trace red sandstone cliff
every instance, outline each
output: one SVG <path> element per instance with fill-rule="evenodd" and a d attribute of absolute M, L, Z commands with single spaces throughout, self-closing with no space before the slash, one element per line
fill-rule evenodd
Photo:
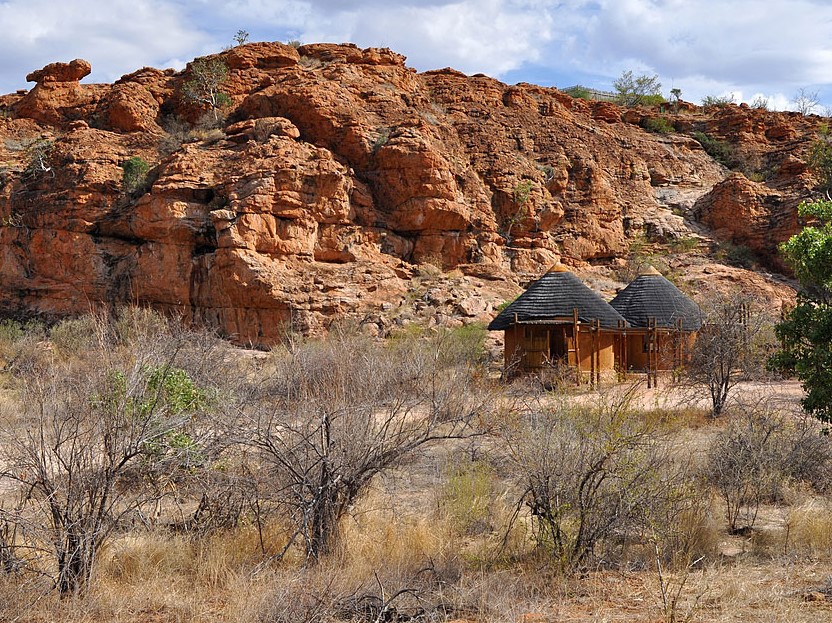
<path fill-rule="evenodd" d="M 375 316 L 412 298 L 417 265 L 427 263 L 469 275 L 445 282 L 450 294 L 435 294 L 446 313 L 477 317 L 514 287 L 499 280 L 520 273 L 538 273 L 559 259 L 574 265 L 607 264 L 626 255 L 631 241 L 643 234 L 658 244 L 709 231 L 771 259 L 778 243 L 796 230 L 796 203 L 809 196 L 813 181 L 803 162 L 817 119 L 732 106 L 715 111 L 665 111 L 679 132 L 663 135 L 646 132 L 641 126 L 656 110 L 623 110 L 611 104 L 575 100 L 555 89 L 526 85 L 508 86 L 486 76 L 466 76 L 450 69 L 417 74 L 393 51 L 320 44 L 294 48 L 277 42 L 241 45 L 217 56 L 229 69 L 223 88 L 232 101 L 219 128 L 191 127 L 205 112 L 182 98 L 182 86 L 191 72 L 143 68 L 110 85 L 81 84 L 91 67 L 84 60 L 52 64 L 26 77 L 37 84 L 28 92 L 0 97 L 0 307 L 4 313 L 75 314 L 102 303 L 142 302 L 212 322 L 242 342 L 273 343 L 289 321 L 303 331 L 316 331 L 343 314 L 371 321 L 382 331 L 386 321 Z M 717 164 L 689 134 L 695 129 L 731 143 L 756 183 Z M 151 165 L 146 189 L 125 193 L 122 164 L 137 156 Z"/>

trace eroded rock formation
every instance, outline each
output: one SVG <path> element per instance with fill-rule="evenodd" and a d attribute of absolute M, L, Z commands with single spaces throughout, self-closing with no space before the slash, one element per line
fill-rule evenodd
<path fill-rule="evenodd" d="M 470 76 L 448 69 L 418 74 L 395 52 L 344 45 L 257 43 L 239 46 L 214 57 L 229 69 L 221 88 L 233 101 L 217 124 L 199 120 L 208 112 L 183 98 L 182 86 L 192 72 L 143 68 L 108 86 L 79 83 L 91 68 L 84 60 L 52 64 L 28 76 L 38 84 L 29 92 L 0 97 L 3 170 L 0 183 L 0 307 L 6 313 L 76 314 L 99 304 L 146 303 L 212 322 L 241 342 L 273 343 L 289 323 L 309 333 L 323 329 L 335 317 L 352 316 L 361 321 L 407 302 L 418 264 L 462 271 L 456 287 L 467 292 L 446 305 L 469 319 L 485 313 L 507 290 L 498 286 L 483 294 L 483 283 L 496 284 L 519 274 L 537 274 L 559 259 L 575 266 L 608 262 L 627 253 L 632 237 L 647 232 L 660 239 L 680 237 L 696 215 L 719 234 L 770 255 L 775 241 L 795 230 L 794 207 L 813 183 L 803 161 L 814 126 L 811 119 L 732 106 L 718 112 L 623 110 L 613 104 L 575 100 L 555 89 L 524 84 L 509 86 L 482 75 Z M 765 184 L 727 173 L 688 133 L 697 129 L 733 143 L 738 153 L 767 175 Z M 133 157 L 150 164 L 146 183 L 125 189 L 124 166 Z M 645 118 L 668 114 L 681 132 L 663 135 L 642 130 Z M 690 196 L 690 214 L 673 214 L 666 197 Z"/>

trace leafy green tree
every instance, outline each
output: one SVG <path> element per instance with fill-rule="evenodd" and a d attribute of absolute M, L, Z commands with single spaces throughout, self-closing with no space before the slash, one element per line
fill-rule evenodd
<path fill-rule="evenodd" d="M 818 180 L 818 188 L 822 190 L 829 190 L 832 186 L 832 135 L 828 126 L 822 125 L 819 130 L 817 139 L 814 141 L 810 150 L 808 162 L 810 168 Z"/>
<path fill-rule="evenodd" d="M 618 79 L 613 82 L 613 87 L 616 93 L 616 101 L 621 105 L 630 107 L 664 101 L 661 95 L 661 84 L 656 74 L 651 76 L 646 74 L 634 75 L 632 71 L 625 71 Z"/>
<path fill-rule="evenodd" d="M 219 121 L 219 110 L 231 103 L 231 98 L 221 89 L 228 77 L 228 67 L 220 58 L 201 58 L 194 61 L 188 69 L 189 79 L 182 84 L 182 94 L 186 101 L 198 106 L 210 108 L 214 121 Z"/>
<path fill-rule="evenodd" d="M 802 287 L 797 304 L 776 327 L 776 332 L 782 343 L 782 349 L 769 363 L 775 368 L 794 372 L 802 382 L 806 393 L 803 403 L 805 410 L 824 422 L 832 422 L 832 200 L 823 200 L 802 204 L 798 208 L 798 215 L 814 222 L 780 246 L 780 250 L 793 269 Z"/>

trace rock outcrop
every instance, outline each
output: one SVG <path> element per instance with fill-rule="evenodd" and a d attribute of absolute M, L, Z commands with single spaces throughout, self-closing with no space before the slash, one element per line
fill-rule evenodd
<path fill-rule="evenodd" d="M 148 304 L 213 323 L 242 343 L 274 343 L 289 324 L 308 333 L 323 330 L 335 317 L 352 316 L 371 332 L 388 330 L 390 323 L 372 320 L 380 309 L 400 309 L 410 296 L 419 264 L 464 272 L 435 324 L 480 317 L 517 285 L 497 286 L 541 272 L 557 260 L 577 266 L 608 263 L 627 254 L 632 239 L 645 232 L 658 242 L 682 238 L 696 216 L 718 234 L 770 257 L 775 242 L 795 230 L 794 207 L 812 185 L 811 174 L 802 163 L 815 123 L 809 118 L 731 107 L 719 112 L 623 110 L 610 103 L 577 101 L 555 89 L 524 84 L 509 86 L 483 75 L 470 76 L 448 69 L 419 74 L 406 66 L 404 57 L 385 49 L 361 49 L 353 45 L 257 43 L 239 46 L 207 59 L 228 69 L 220 88 L 232 102 L 220 114 L 183 96 L 183 84 L 193 78 L 193 64 L 181 72 L 143 68 L 108 86 L 79 83 L 91 69 L 85 61 L 52 64 L 28 76 L 38 84 L 28 93 L 0 97 L 0 160 L 0 309 L 6 313 L 64 314 L 129 302 Z M 642 129 L 645 117 L 668 115 L 679 129 L 702 131 L 733 144 L 736 152 L 770 176 L 763 184 L 729 172 L 706 153 L 698 141 L 685 133 L 655 134 Z M 687 215 L 672 214 L 662 197 L 702 197 Z M 148 164 L 147 178 L 126 187 L 124 168 L 138 159 Z"/>

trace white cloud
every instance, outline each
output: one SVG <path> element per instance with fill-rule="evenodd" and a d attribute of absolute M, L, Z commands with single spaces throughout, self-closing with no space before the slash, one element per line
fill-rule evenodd
<path fill-rule="evenodd" d="M 832 5 L 800 0 L 774 2 L 705 0 L 690 2 L 683 0 L 601 0 L 601 9 L 587 22 L 588 30 L 578 65 L 585 68 L 606 68 L 606 75 L 613 76 L 637 62 L 667 79 L 672 78 L 678 83 L 690 79 L 695 85 L 697 75 L 723 90 L 770 91 L 772 87 L 792 89 L 802 85 L 832 83 L 832 46 L 828 34 L 832 16 Z M 705 93 L 694 86 L 698 96 Z"/>
<path fill-rule="evenodd" d="M 175 6 L 160 0 L 111 0 L 105 7 L 93 0 L 11 0 L 0 4 L 0 20 L 5 34 L 0 41 L 0 55 L 4 60 L 0 72 L 0 92 L 25 87 L 25 75 L 49 63 L 83 58 L 91 62 L 93 74 L 86 81 L 112 81 L 124 74 L 146 65 L 161 65 L 163 61 L 179 56 L 193 58 L 208 41 L 208 37 L 190 28 Z"/>
<path fill-rule="evenodd" d="M 0 0 L 0 19 L 5 35 L 0 42 L 0 92 L 22 86 L 25 74 L 52 61 L 82 57 L 92 62 L 95 80 L 111 80 L 145 65 L 181 67 L 184 61 L 230 44 L 237 29 L 249 30 L 252 40 L 352 41 L 361 46 L 387 46 L 407 56 L 409 64 L 421 70 L 450 66 L 469 73 L 482 72 L 499 78 L 511 72 L 512 79 L 523 80 L 523 72 L 532 69 L 539 80 L 544 80 L 547 71 L 565 81 L 571 76 L 595 76 L 598 83 L 591 86 L 607 87 L 625 69 L 659 74 L 666 90 L 681 87 L 684 98 L 695 102 L 706 96 L 732 92 L 765 95 L 779 107 L 785 107 L 800 86 L 815 89 L 832 101 L 832 3 L 815 0 L 733 0 L 469 0 L 229 0 L 220 4 L 212 0 L 113 0 L 104 7 L 94 0 Z"/>

